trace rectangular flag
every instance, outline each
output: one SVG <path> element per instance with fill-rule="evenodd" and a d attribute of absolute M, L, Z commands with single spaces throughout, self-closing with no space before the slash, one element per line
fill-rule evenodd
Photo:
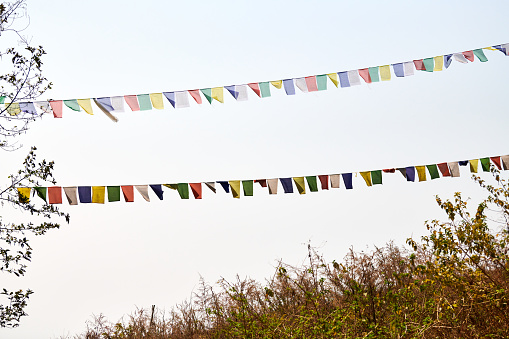
<path fill-rule="evenodd" d="M 425 71 L 429 72 L 433 72 L 434 68 L 434 58 L 426 58 L 422 60 L 424 65 Z"/>
<path fill-rule="evenodd" d="M 278 183 L 278 179 L 276 178 L 274 179 L 267 179 L 267 182 L 269 190 L 269 194 L 272 195 L 277 194 Z"/>
<path fill-rule="evenodd" d="M 73 186 L 75 187 L 63 187 L 64 192 L 68 201 L 69 205 L 78 205 L 77 192 L 77 187 Z"/>
<path fill-rule="evenodd" d="M 426 167 L 424 166 L 415 166 L 418 175 L 419 181 L 419 182 L 424 181 L 426 181 Z"/>
<path fill-rule="evenodd" d="M 349 79 L 348 74 L 347 72 L 338 72 L 339 80 L 341 88 L 343 88 L 350 87 L 350 83 Z"/>
<path fill-rule="evenodd" d="M 283 82 L 284 88 L 287 95 L 295 95 L 295 90 L 294 83 L 293 79 L 284 79 Z"/>
<path fill-rule="evenodd" d="M 459 163 L 457 162 L 449 162 L 446 164 L 448 164 L 451 175 L 451 177 L 460 177 Z"/>
<path fill-rule="evenodd" d="M 389 81 L 391 80 L 391 76 L 390 67 L 389 65 L 384 65 L 379 67 L 381 80 L 384 81 Z"/>
<path fill-rule="evenodd" d="M 295 84 L 302 92 L 307 93 L 308 91 L 307 82 L 306 84 L 306 80 L 303 76 L 302 78 L 296 78 L 295 80 Z"/>
<path fill-rule="evenodd" d="M 314 76 L 307 76 L 309 77 L 305 77 L 306 86 L 309 92 L 319 91 L 318 90 L 317 86 L 316 77 Z"/>
<path fill-rule="evenodd" d="M 232 196 L 235 198 L 239 199 L 240 197 L 240 180 L 233 180 L 228 182 L 231 188 Z"/>
<path fill-rule="evenodd" d="M 318 91 L 326 90 L 327 88 L 327 75 L 323 74 L 324 75 L 316 75 L 316 79 L 317 87 Z"/>
<path fill-rule="evenodd" d="M 436 164 L 432 164 L 430 165 L 426 165 L 427 168 L 429 173 L 432 180 L 440 177 L 437 166 Z"/>
<path fill-rule="evenodd" d="M 361 176 L 365 181 L 367 186 L 372 186 L 371 173 L 370 171 L 365 171 L 367 172 L 359 172 Z"/>
<path fill-rule="evenodd" d="M 354 86 L 361 85 L 361 82 L 358 71 L 356 70 L 351 70 L 347 72 L 348 76 L 348 81 L 349 79 L 350 86 Z"/>
<path fill-rule="evenodd" d="M 195 199 L 202 199 L 202 183 L 189 183 L 189 187 L 190 187 L 192 192 Z"/>
<path fill-rule="evenodd" d="M 318 190 L 318 188 L 316 176 L 306 176 L 306 180 L 308 184 L 308 186 L 311 192 L 317 192 Z"/>
<path fill-rule="evenodd" d="M 442 71 L 444 63 L 444 60 L 443 56 L 437 56 L 435 57 L 434 58 L 434 71 Z"/>
<path fill-rule="evenodd" d="M 242 182 L 244 194 L 244 196 L 253 196 L 253 180 L 243 180 Z"/>
<path fill-rule="evenodd" d="M 105 200 L 105 186 L 92 186 L 92 203 L 95 203 L 104 204 Z"/>
<path fill-rule="evenodd" d="M 130 185 L 128 186 L 121 186 L 121 187 L 125 201 L 126 202 L 134 202 L 134 187 Z"/>
<path fill-rule="evenodd" d="M 318 175 L 318 177 L 321 183 L 321 189 L 324 190 L 328 190 L 329 188 L 329 186 L 328 175 Z"/>
<path fill-rule="evenodd" d="M 160 110 L 164 109 L 164 105 L 163 100 L 162 93 L 150 93 L 149 96 L 152 106 L 156 109 Z"/>
<path fill-rule="evenodd" d="M 341 176 L 343 177 L 343 181 L 346 189 L 353 189 L 352 178 L 352 173 L 342 173 Z"/>
<path fill-rule="evenodd" d="M 108 198 L 108 202 L 115 202 L 120 201 L 120 186 L 107 186 Z"/>
<path fill-rule="evenodd" d="M 378 82 L 380 81 L 379 74 L 379 67 L 377 66 L 373 67 L 369 67 L 369 73 L 371 80 L 371 82 Z"/>
<path fill-rule="evenodd" d="M 330 177 L 330 180 L 331 188 L 340 188 L 340 174 L 332 174 L 328 177 Z"/>
<path fill-rule="evenodd" d="M 62 191 L 60 186 L 51 186 L 53 187 L 48 187 L 48 203 L 51 204 L 61 204 L 62 202 Z"/>
<path fill-rule="evenodd" d="M 293 191 L 292 178 L 279 178 L 283 188 L 285 194 L 288 193 L 293 193 Z"/>
<path fill-rule="evenodd" d="M 299 193 L 300 194 L 304 194 L 306 193 L 305 186 L 305 182 L 304 177 L 293 177 L 293 178 L 295 185 L 296 186 Z"/>
<path fill-rule="evenodd" d="M 382 171 L 380 170 L 374 170 L 376 171 L 371 171 L 371 177 L 372 183 L 373 185 L 382 184 Z"/>
<path fill-rule="evenodd" d="M 149 94 L 139 94 L 137 96 L 139 107 L 141 111 L 152 110 L 152 105 L 151 101 L 150 96 Z"/>
<path fill-rule="evenodd" d="M 271 95 L 270 90 L 270 87 L 269 82 L 260 82 L 259 85 L 261 93 L 261 97 L 263 98 L 272 96 Z"/>

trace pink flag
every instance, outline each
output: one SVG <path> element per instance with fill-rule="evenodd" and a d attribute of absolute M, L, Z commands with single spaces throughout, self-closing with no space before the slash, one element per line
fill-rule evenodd
<path fill-rule="evenodd" d="M 62 100 L 58 100 L 54 101 L 49 101 L 50 104 L 53 111 L 54 117 L 55 118 L 62 118 Z"/>
<path fill-rule="evenodd" d="M 317 85 L 316 78 L 315 76 L 307 76 L 309 77 L 305 77 L 306 84 L 309 92 L 318 91 Z"/>
<path fill-rule="evenodd" d="M 475 60 L 473 51 L 466 51 L 461 53 L 465 56 L 465 58 L 471 62 L 473 62 Z"/>
<path fill-rule="evenodd" d="M 360 69 L 358 70 L 359 74 L 364 80 L 367 83 L 371 83 L 371 78 L 369 73 L 369 69 L 367 68 L 363 69 Z"/>
<path fill-rule="evenodd" d="M 425 64 L 424 66 L 423 59 L 419 59 L 421 60 L 413 60 L 416 70 L 419 70 L 426 71 Z"/>
<path fill-rule="evenodd" d="M 125 95 L 124 97 L 127 104 L 128 104 L 132 111 L 139 111 L 140 109 L 138 102 L 137 96 L 135 95 Z"/>
<path fill-rule="evenodd" d="M 261 96 L 261 92 L 259 86 L 259 84 L 257 83 L 249 83 L 248 85 L 260 98 Z"/>
<path fill-rule="evenodd" d="M 189 93 L 197 103 L 198 104 L 202 104 L 202 100 L 200 95 L 200 91 L 197 89 L 195 90 L 188 90 Z"/>

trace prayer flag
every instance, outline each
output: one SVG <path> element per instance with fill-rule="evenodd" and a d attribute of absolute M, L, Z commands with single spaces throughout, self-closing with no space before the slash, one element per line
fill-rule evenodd
<path fill-rule="evenodd" d="M 317 84 L 315 76 L 307 76 L 309 77 L 305 77 L 306 86 L 309 92 L 311 92 L 318 91 Z"/>
<path fill-rule="evenodd" d="M 269 190 L 269 194 L 273 195 L 276 194 L 277 194 L 278 183 L 278 179 L 276 178 L 274 179 L 267 179 L 267 182 Z"/>
<path fill-rule="evenodd" d="M 239 199 L 240 197 L 240 180 L 233 180 L 228 182 L 231 188 L 232 194 L 233 197 Z M 268 86 L 268 83 L 267 84 Z"/>
<path fill-rule="evenodd" d="M 271 96 L 269 82 L 260 82 L 259 85 L 261 93 L 261 96 L 262 98 L 269 97 Z"/>
<path fill-rule="evenodd" d="M 19 107 L 21 111 L 22 112 L 34 115 L 37 115 L 37 112 L 35 106 L 33 102 L 20 102 L 19 105 Z"/>
<path fill-rule="evenodd" d="M 414 75 L 414 63 L 410 61 L 411 62 L 408 62 L 393 64 L 393 68 L 394 72 L 397 77 L 404 77 Z"/>
<path fill-rule="evenodd" d="M 318 177 L 321 183 L 321 189 L 324 190 L 328 190 L 329 188 L 328 179 L 328 175 L 318 175 Z"/>
<path fill-rule="evenodd" d="M 138 102 L 138 99 L 136 95 L 125 95 L 124 98 L 126 102 L 132 111 L 139 111 L 140 109 Z"/>
<path fill-rule="evenodd" d="M 444 55 L 444 65 L 446 69 L 449 67 L 452 61 L 452 54 L 448 54 L 450 55 Z"/>
<path fill-rule="evenodd" d="M 261 96 L 261 89 L 260 91 L 259 84 L 257 83 L 249 83 L 248 85 L 260 98 Z"/>
<path fill-rule="evenodd" d="M 358 71 L 356 70 L 351 70 L 347 72 L 348 76 L 348 81 L 349 79 L 350 86 L 354 86 L 361 85 L 361 82 Z"/>
<path fill-rule="evenodd" d="M 418 175 L 419 181 L 419 182 L 424 181 L 426 181 L 426 167 L 424 166 L 415 166 Z"/>
<path fill-rule="evenodd" d="M 93 115 L 93 111 L 90 99 L 77 99 L 77 102 L 85 112 L 91 115 Z"/>
<path fill-rule="evenodd" d="M 467 166 L 468 165 L 468 161 L 459 161 L 458 164 L 459 162 L 459 166 Z"/>
<path fill-rule="evenodd" d="M 150 202 L 150 199 L 148 193 L 148 185 L 134 185 L 134 186 L 136 189 L 142 196 L 147 202 Z"/>
<path fill-rule="evenodd" d="M 53 111 L 49 102 L 47 101 L 38 101 L 34 102 L 34 105 L 42 111 L 42 114 L 49 114 L 53 113 Z"/>
<path fill-rule="evenodd" d="M 437 166 L 436 164 L 432 164 L 430 165 L 426 165 L 427 168 L 429 173 L 432 180 L 440 177 Z"/>
<path fill-rule="evenodd" d="M 418 70 L 425 71 L 426 69 L 424 64 L 423 59 L 418 59 L 420 60 L 413 60 L 414 66 L 415 64 L 415 69 Z"/>
<path fill-rule="evenodd" d="M 124 97 L 120 96 L 115 96 L 110 98 L 112 107 L 113 107 L 115 113 L 116 112 L 124 112 Z"/>
<path fill-rule="evenodd" d="M 454 53 L 453 55 L 456 61 L 461 62 L 459 63 L 464 63 L 464 64 L 468 63 L 468 61 L 465 56 L 464 54 L 460 53 Z"/>
<path fill-rule="evenodd" d="M 414 182 L 415 180 L 415 167 L 413 166 L 408 166 L 410 167 L 406 167 L 405 170 L 407 181 L 411 181 Z"/>
<path fill-rule="evenodd" d="M 293 191 L 292 178 L 279 178 L 281 183 L 284 190 L 284 193 L 293 193 Z"/>
<path fill-rule="evenodd" d="M 482 167 L 483 171 L 485 172 L 489 172 L 490 170 L 490 159 L 488 158 L 481 158 L 480 160 Z"/>
<path fill-rule="evenodd" d="M 235 87 L 236 87 L 235 85 L 231 85 L 229 86 L 224 86 L 225 90 L 226 88 L 230 94 L 231 94 L 236 100 L 238 96 L 238 92 L 237 92 Z"/>
<path fill-rule="evenodd" d="M 188 183 L 178 183 L 177 186 L 177 190 L 181 199 L 189 199 L 189 188 Z"/>
<path fill-rule="evenodd" d="M 458 162 L 450 162 L 446 163 L 448 164 L 451 175 L 451 177 L 460 177 L 460 173 L 459 166 Z"/>
<path fill-rule="evenodd" d="M 209 189 L 213 191 L 213 193 L 216 193 L 215 182 L 205 182 L 205 184 L 208 188 L 209 186 Z"/>
<path fill-rule="evenodd" d="M 109 110 L 105 107 L 95 98 L 93 100 L 94 102 L 106 116 L 112 120 L 112 121 L 117 122 L 118 122 L 118 119 L 112 114 L 111 114 Z"/>
<path fill-rule="evenodd" d="M 329 176 L 330 178 L 331 189 L 332 188 L 340 188 L 340 174 L 333 174 Z"/>
<path fill-rule="evenodd" d="M 110 97 L 102 97 L 100 98 L 96 98 L 97 102 L 105 108 L 103 109 L 105 109 L 110 112 L 114 111 L 114 109 Z"/>
<path fill-rule="evenodd" d="M 206 88 L 204 89 L 200 89 L 200 90 L 205 97 L 206 97 L 207 101 L 211 104 L 212 100 L 211 88 Z"/>
<path fill-rule="evenodd" d="M 295 84 L 302 92 L 307 93 L 309 91 L 307 86 L 306 79 L 303 77 L 299 78 L 296 78 L 295 80 Z"/>
<path fill-rule="evenodd" d="M 175 92 L 163 92 L 164 96 L 165 96 L 172 106 L 173 107 L 175 108 L 176 106 Z"/>
<path fill-rule="evenodd" d="M 346 189 L 353 189 L 352 178 L 352 173 L 344 173 L 340 175 L 343 177 L 343 181 L 345 185 Z"/>
<path fill-rule="evenodd" d="M 217 183 L 220 183 L 223 188 L 227 194 L 228 192 L 229 194 L 229 185 L 228 181 L 217 181 Z"/>
<path fill-rule="evenodd" d="M 388 65 L 384 65 L 379 67 L 380 71 L 380 76 L 382 81 L 390 81 L 391 79 L 390 66 Z"/>
<path fill-rule="evenodd" d="M 92 186 L 92 203 L 95 203 L 104 204 L 105 198 L 105 186 Z"/>
<path fill-rule="evenodd" d="M 176 91 L 175 94 L 176 108 L 186 108 L 190 106 L 189 101 L 189 99 L 186 91 Z"/>
<path fill-rule="evenodd" d="M 474 160 L 469 160 L 470 165 L 470 169 L 471 173 L 478 173 L 478 159 L 472 159 Z"/>
<path fill-rule="evenodd" d="M 163 193 L 164 193 L 162 189 L 162 185 L 160 184 L 151 184 L 153 185 L 148 185 L 150 186 L 152 190 L 156 195 L 159 199 L 159 200 L 163 200 Z"/>
<path fill-rule="evenodd" d="M 238 100 L 236 101 L 244 101 L 248 100 L 247 87 L 246 85 L 236 85 L 235 88 L 238 94 L 236 99 Z"/>
<path fill-rule="evenodd" d="M 224 87 L 215 87 L 211 89 L 211 97 L 217 101 L 221 103 L 224 103 L 223 88 Z"/>
<path fill-rule="evenodd" d="M 503 165 L 504 169 L 504 170 L 508 170 L 509 168 L 509 155 L 503 155 L 505 156 L 501 156 L 501 161 Z"/>
<path fill-rule="evenodd" d="M 318 188 L 316 176 L 306 176 L 306 180 L 308 184 L 308 186 L 311 192 L 317 192 L 318 190 Z"/>
<path fill-rule="evenodd" d="M 48 196 L 49 204 L 61 204 L 62 202 L 61 187 L 59 186 L 51 186 L 53 187 L 48 187 Z"/>
<path fill-rule="evenodd" d="M 202 100 L 200 94 L 200 90 L 196 89 L 194 90 L 188 90 L 188 92 L 195 101 L 198 104 L 202 104 Z"/>
<path fill-rule="evenodd" d="M 369 69 L 367 68 L 363 69 L 359 69 L 358 71 L 359 75 L 363 78 L 366 83 L 372 83 L 369 71 Z"/>
<path fill-rule="evenodd" d="M 200 183 L 189 183 L 189 185 L 193 194 L 195 199 L 202 199 L 202 184 Z"/>
<path fill-rule="evenodd" d="M 13 102 L 15 103 L 6 103 L 5 106 L 6 106 L 5 108 L 8 114 L 12 116 L 15 116 L 22 112 L 21 111 L 19 103 Z"/>
<path fill-rule="evenodd" d="M 425 71 L 429 72 L 433 72 L 434 68 L 434 58 L 425 58 L 424 60 L 423 58 L 423 63 L 425 70 Z"/>
<path fill-rule="evenodd" d="M 121 186 L 121 187 L 125 201 L 126 202 L 134 202 L 134 187 L 130 185 L 128 186 Z"/>
<path fill-rule="evenodd" d="M 502 52 L 503 53 L 507 56 L 509 56 L 509 44 L 504 44 L 500 45 L 492 46 L 494 48 Z"/>
<path fill-rule="evenodd" d="M 351 87 L 350 86 L 350 81 L 349 83 L 348 73 L 346 72 L 339 72 L 338 74 L 341 88 Z"/>
<path fill-rule="evenodd" d="M 80 203 L 91 203 L 92 201 L 92 193 L 91 186 L 79 186 L 78 189 L 78 194 Z"/>
<path fill-rule="evenodd" d="M 78 205 L 77 191 L 77 187 L 73 186 L 75 187 L 63 187 L 64 192 L 68 201 L 69 205 Z"/>
<path fill-rule="evenodd" d="M 107 186 L 108 198 L 108 202 L 115 202 L 120 201 L 120 186 Z"/>
<path fill-rule="evenodd" d="M 305 186 L 305 182 L 304 177 L 293 177 L 293 178 L 295 185 L 296 186 L 299 193 L 300 194 L 304 194 L 306 193 Z"/>
<path fill-rule="evenodd" d="M 155 109 L 159 109 L 160 110 L 164 109 L 164 105 L 163 100 L 162 93 L 150 93 L 149 96 L 151 103 L 151 104 Z"/>
<path fill-rule="evenodd" d="M 18 192 L 18 198 L 20 202 L 25 203 L 29 203 L 30 199 L 31 188 L 27 187 L 19 187 L 17 188 Z"/>
<path fill-rule="evenodd" d="M 365 181 L 368 187 L 371 186 L 372 186 L 371 176 L 371 172 L 369 171 L 365 171 L 367 172 L 359 172 L 362 177 Z"/>
<path fill-rule="evenodd" d="M 254 180 L 254 182 L 257 182 L 261 185 L 260 186 L 265 188 L 266 186 L 267 188 L 267 180 L 265 179 L 256 179 L 258 180 Z"/>
<path fill-rule="evenodd" d="M 316 79 L 317 87 L 318 91 L 326 90 L 327 88 L 327 75 L 323 74 L 324 75 L 316 75 Z"/>
<path fill-rule="evenodd" d="M 139 107 L 141 111 L 151 110 L 152 109 L 152 105 L 151 100 L 149 94 L 138 94 L 137 96 Z"/>
<path fill-rule="evenodd" d="M 439 169 L 442 174 L 443 177 L 451 176 L 447 163 L 439 163 L 441 164 L 437 164 L 437 165 Z"/>
<path fill-rule="evenodd" d="M 279 81 L 270 81 L 270 82 L 275 88 L 280 89 L 282 88 L 283 81 L 281 80 L 277 80 Z"/>
<path fill-rule="evenodd" d="M 246 180 L 242 181 L 244 196 L 253 196 L 253 180 Z"/>
<path fill-rule="evenodd" d="M 398 169 L 405 179 L 407 178 L 406 173 L 406 169 L 404 168 L 398 168 Z"/>
<path fill-rule="evenodd" d="M 76 99 L 72 99 L 70 100 L 65 100 L 63 101 L 66 106 L 72 110 L 80 112 L 81 110 L 77 100 Z"/>
<path fill-rule="evenodd" d="M 338 86 L 338 73 L 331 73 L 327 74 L 327 75 L 332 82 L 337 88 Z"/>
<path fill-rule="evenodd" d="M 46 196 L 47 198 L 47 187 L 34 187 L 34 189 L 39 197 L 45 201 L 45 202 L 47 201 Z"/>
<path fill-rule="evenodd" d="M 284 88 L 287 95 L 295 95 L 295 89 L 293 79 L 284 79 L 283 82 Z"/>
<path fill-rule="evenodd" d="M 56 101 L 49 101 L 51 107 L 53 112 L 54 118 L 62 118 L 62 106 L 63 102 L 62 100 L 58 100 Z"/>
<path fill-rule="evenodd" d="M 473 62 L 475 61 L 473 60 L 475 60 L 473 51 L 464 51 L 466 52 L 462 52 L 462 53 L 468 61 Z"/>
<path fill-rule="evenodd" d="M 377 170 L 375 171 L 371 171 L 371 177 L 372 183 L 373 185 L 382 184 L 382 172 L 381 170 Z"/>
<path fill-rule="evenodd" d="M 394 168 L 390 168 L 392 169 L 383 169 L 382 171 L 385 173 L 395 173 L 396 169 Z"/>
<path fill-rule="evenodd" d="M 379 74 L 379 67 L 377 66 L 373 67 L 369 67 L 369 73 L 371 80 L 371 82 L 378 82 L 380 81 Z"/>
<path fill-rule="evenodd" d="M 444 61 L 444 57 L 442 56 L 435 56 L 434 59 L 434 71 L 442 71 L 443 69 Z"/>
<path fill-rule="evenodd" d="M 488 60 L 484 53 L 482 49 L 475 49 L 474 51 L 473 49 L 473 54 L 478 58 L 480 62 L 487 62 Z"/>

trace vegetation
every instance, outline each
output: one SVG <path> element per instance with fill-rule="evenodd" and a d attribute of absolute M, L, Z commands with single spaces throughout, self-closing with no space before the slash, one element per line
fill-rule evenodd
<path fill-rule="evenodd" d="M 492 169 L 498 184 L 492 187 L 477 177 L 473 177 L 488 193 L 488 198 L 478 205 L 475 213 L 469 214 L 466 202 L 458 192 L 452 201 L 435 198 L 449 219 L 445 222 L 434 220 L 426 223 L 429 234 L 418 240 L 408 239 L 409 248 L 400 248 L 391 243 L 368 253 L 357 253 L 350 251 L 343 261 L 328 263 L 310 247 L 308 263 L 297 268 L 280 262 L 272 278 L 263 284 L 249 279 L 238 279 L 232 283 L 221 279 L 216 287 L 201 281 L 201 288 L 190 301 L 185 302 L 169 312 L 138 310 L 128 318 L 117 323 L 110 323 L 101 315 L 88 324 L 86 333 L 78 337 L 93 338 L 507 338 L 509 334 L 509 264 L 508 257 L 509 195 L 508 184 L 500 178 L 498 171 Z M 492 220 L 498 224 L 499 232 L 492 231 L 487 223 Z"/>

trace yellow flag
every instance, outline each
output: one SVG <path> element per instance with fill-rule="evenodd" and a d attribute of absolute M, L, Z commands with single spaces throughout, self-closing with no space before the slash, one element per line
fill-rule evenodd
<path fill-rule="evenodd" d="M 282 85 L 283 81 L 281 80 L 277 80 L 279 81 L 270 81 L 271 84 L 278 89 L 281 89 L 282 87 Z"/>
<path fill-rule="evenodd" d="M 22 112 L 21 111 L 19 104 L 20 103 L 5 103 L 5 108 L 9 115 L 14 116 L 15 116 Z"/>
<path fill-rule="evenodd" d="M 93 112 L 91 103 L 90 99 L 77 99 L 78 104 L 82 107 L 85 112 L 91 115 L 93 115 Z"/>
<path fill-rule="evenodd" d="M 478 159 L 472 159 L 474 160 L 469 160 L 470 165 L 470 169 L 471 173 L 478 173 Z"/>
<path fill-rule="evenodd" d="M 150 93 L 149 96 L 151 100 L 152 106 L 156 109 L 164 109 L 164 106 L 162 93 Z"/>
<path fill-rule="evenodd" d="M 104 204 L 105 198 L 105 186 L 92 186 L 92 203 L 95 203 Z"/>
<path fill-rule="evenodd" d="M 18 189 L 17 187 L 20 202 L 29 202 L 30 198 L 30 196 L 31 188 L 27 187 L 19 187 Z"/>
<path fill-rule="evenodd" d="M 365 172 L 359 172 L 365 181 L 367 185 L 368 186 L 372 186 L 371 176 L 371 172 L 369 171 Z"/>
<path fill-rule="evenodd" d="M 339 83 L 338 77 L 338 74 L 336 73 L 329 73 L 331 74 L 327 74 L 327 75 L 329 78 L 333 83 L 337 88 Z"/>
<path fill-rule="evenodd" d="M 444 59 L 443 61 L 443 56 L 438 56 L 434 57 L 434 71 L 442 71 L 443 69 Z"/>
<path fill-rule="evenodd" d="M 178 189 L 178 184 L 164 184 L 162 185 L 171 189 L 176 190 Z"/>
<path fill-rule="evenodd" d="M 211 89 L 211 97 L 216 100 L 222 103 L 224 103 L 223 96 L 223 87 L 215 87 Z"/>
<path fill-rule="evenodd" d="M 495 51 L 499 51 L 498 50 L 492 47 L 487 47 L 483 48 L 483 49 Z"/>
<path fill-rule="evenodd" d="M 416 169 L 418 174 L 419 181 L 426 181 L 426 167 L 424 166 L 415 166 Z"/>
<path fill-rule="evenodd" d="M 293 179 L 297 188 L 299 193 L 301 194 L 305 194 L 306 192 L 305 188 L 305 184 L 304 177 L 294 177 Z"/>
<path fill-rule="evenodd" d="M 391 76 L 390 67 L 389 65 L 382 65 L 384 66 L 379 66 L 379 70 L 382 82 L 383 81 L 387 81 L 391 80 Z"/>
<path fill-rule="evenodd" d="M 240 198 L 240 180 L 232 180 L 234 181 L 229 181 L 230 186 L 232 191 L 232 194 L 234 198 Z"/>

